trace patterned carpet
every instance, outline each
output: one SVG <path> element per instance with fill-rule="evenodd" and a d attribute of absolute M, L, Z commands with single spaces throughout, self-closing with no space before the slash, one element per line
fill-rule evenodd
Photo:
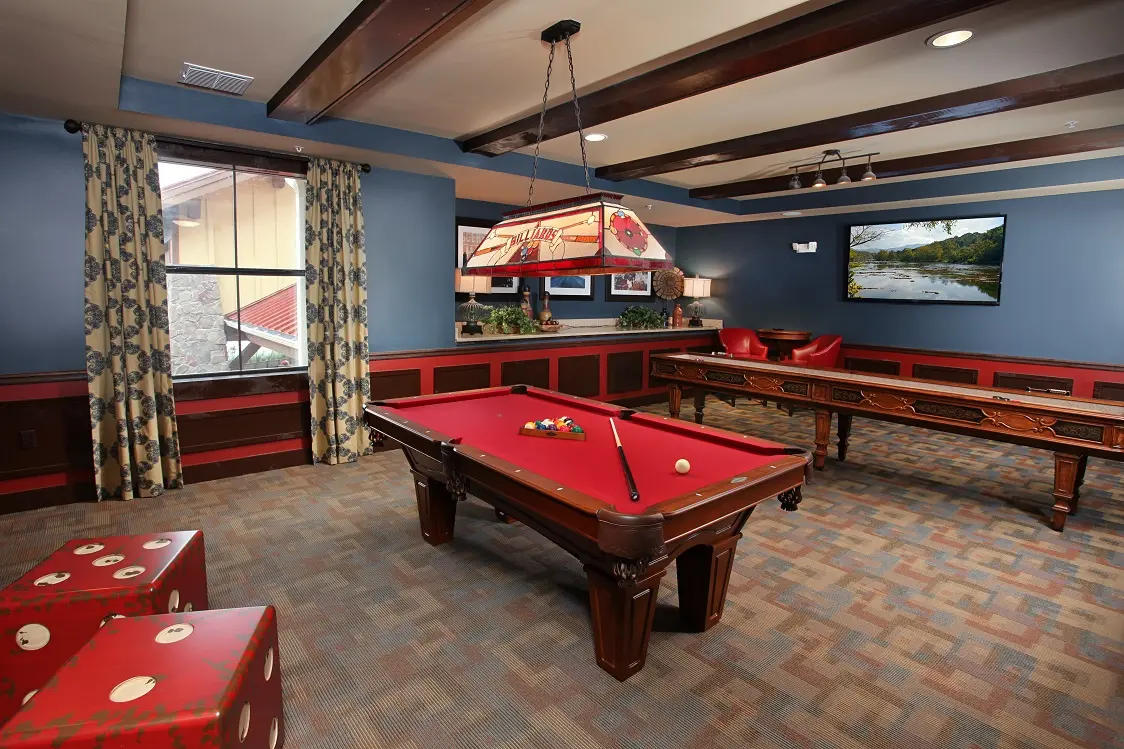
<path fill-rule="evenodd" d="M 0 584 L 9 582 L 70 537 L 199 527 L 206 533 L 212 605 L 277 605 L 290 747 L 544 747 L 682 748 L 687 747 L 1124 747 L 1124 465 L 1092 459 L 1079 513 L 1060 536 L 1045 525 L 1053 459 L 1046 453 L 856 418 L 847 464 L 830 457 L 796 513 L 782 513 L 774 502 L 761 507 L 746 526 L 723 621 L 707 634 L 678 633 L 675 574 L 666 576 L 646 669 L 622 685 L 597 668 L 593 659 L 584 576 L 575 560 L 521 525 L 500 525 L 487 507 L 471 500 L 460 508 L 455 542 L 433 549 L 420 540 L 408 467 L 398 451 L 379 454 L 356 465 L 334 468 L 308 466 L 191 486 L 161 499 L 73 506 L 0 517 Z M 734 409 L 711 400 L 707 422 L 810 448 L 812 416 L 746 404 Z"/>

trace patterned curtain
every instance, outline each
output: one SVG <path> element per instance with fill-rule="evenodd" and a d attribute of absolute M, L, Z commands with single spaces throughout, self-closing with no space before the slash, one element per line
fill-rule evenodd
<path fill-rule="evenodd" d="M 86 359 L 93 443 L 93 456 L 98 499 L 158 496 L 166 489 L 183 488 L 172 385 L 168 311 L 160 191 L 154 135 L 98 125 L 82 125 L 86 189 L 85 256 L 85 313 Z"/>
<path fill-rule="evenodd" d="M 313 462 L 332 464 L 357 461 L 358 457 L 372 452 L 363 423 L 363 407 L 370 394 L 367 329 L 365 245 L 359 167 L 353 164 L 313 158 L 308 168 L 305 235 L 308 344 Z"/>

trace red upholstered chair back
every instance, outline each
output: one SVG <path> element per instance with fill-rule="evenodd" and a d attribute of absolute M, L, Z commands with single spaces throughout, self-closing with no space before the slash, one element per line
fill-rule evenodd
<path fill-rule="evenodd" d="M 742 328 L 723 328 L 719 330 L 720 340 L 728 355 L 735 358 L 767 360 L 768 349 L 766 345 L 762 343 L 752 329 Z"/>
<path fill-rule="evenodd" d="M 840 366 L 842 337 L 837 335 L 825 335 L 817 337 L 809 345 L 793 349 L 791 362 L 816 367 L 823 367 L 832 368 Z"/>

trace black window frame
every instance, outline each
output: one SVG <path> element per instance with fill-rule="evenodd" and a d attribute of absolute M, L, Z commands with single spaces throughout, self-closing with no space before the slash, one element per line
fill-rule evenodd
<path fill-rule="evenodd" d="M 232 148 L 219 144 L 196 143 L 169 138 L 158 138 L 157 143 L 158 162 L 171 163 L 230 170 L 232 177 L 232 189 L 234 266 L 208 266 L 165 263 L 167 275 L 210 275 L 235 277 L 237 320 L 239 339 L 242 337 L 241 305 L 239 277 L 285 277 L 304 278 L 306 269 L 243 268 L 238 265 L 238 201 L 237 178 L 239 173 L 274 175 L 305 180 L 307 176 L 307 160 L 263 152 Z M 307 370 L 307 363 L 280 367 L 244 369 L 240 357 L 237 357 L 239 370 L 173 375 L 173 381 L 180 381 L 290 373 Z M 298 318 L 307 325 L 304 312 L 298 305 Z"/>

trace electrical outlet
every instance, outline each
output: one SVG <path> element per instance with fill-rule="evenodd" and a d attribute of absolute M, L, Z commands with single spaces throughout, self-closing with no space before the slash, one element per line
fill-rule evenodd
<path fill-rule="evenodd" d="M 33 449 L 37 447 L 37 438 L 36 431 L 32 429 L 33 430 L 23 430 L 19 433 L 21 449 Z"/>

